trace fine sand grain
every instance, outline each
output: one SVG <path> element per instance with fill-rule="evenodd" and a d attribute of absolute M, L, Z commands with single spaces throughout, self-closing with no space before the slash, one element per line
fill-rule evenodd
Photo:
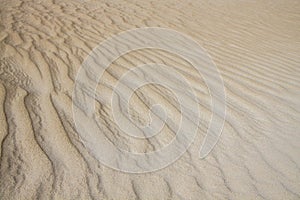
<path fill-rule="evenodd" d="M 17 199 L 109 199 L 118 200 L 143 199 L 192 199 L 300 199 L 300 2 L 296 0 L 261 1 L 229 0 L 204 1 L 200 0 L 177 1 L 177 0 L 156 1 L 100 0 L 96 1 L 40 0 L 33 1 L 21 0 L 0 0 L 0 155 L 0 200 Z M 170 127 L 165 127 L 157 137 L 147 140 L 137 140 L 133 138 L 125 138 L 115 125 L 111 111 L 110 101 L 113 87 L 124 73 L 137 65 L 149 63 L 159 63 L 172 66 L 191 82 L 198 98 L 202 119 L 195 141 L 181 158 L 171 165 L 158 171 L 144 174 L 130 174 L 117 171 L 103 165 L 92 156 L 82 143 L 75 127 L 72 111 L 72 94 L 76 75 L 82 63 L 94 47 L 107 38 L 120 32 L 139 27 L 162 27 L 172 29 L 188 35 L 205 48 L 216 64 L 223 78 L 226 92 L 226 104 L 227 108 L 224 128 L 219 142 L 210 154 L 204 159 L 199 159 L 199 147 L 204 139 L 211 116 L 211 104 L 209 92 L 205 82 L 190 64 L 180 57 L 164 51 L 147 49 L 131 52 L 114 61 L 104 74 L 97 88 L 97 100 L 96 109 L 105 134 L 113 143 L 128 151 L 137 152 L 146 152 L 159 149 L 172 140 L 174 134 Z M 174 96 L 163 87 L 149 85 L 139 89 L 132 98 L 129 107 L 133 119 L 139 123 L 147 123 L 149 106 L 160 101 L 173 115 L 174 121 L 178 120 L 179 114 Z"/>

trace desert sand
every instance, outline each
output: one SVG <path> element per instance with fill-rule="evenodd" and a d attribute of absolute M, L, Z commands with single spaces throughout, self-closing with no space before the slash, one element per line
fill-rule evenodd
<path fill-rule="evenodd" d="M 263 1 L 246 1 L 242 0 L 212 1 L 193 0 L 181 1 L 136 1 L 120 0 L 112 1 L 102 0 L 96 1 L 38 0 L 34 1 L 18 0 L 0 0 L 0 140 L 1 144 L 0 173 L 0 200 L 17 199 L 106 199 L 121 200 L 140 199 L 144 200 L 157 199 L 188 199 L 192 200 L 205 199 L 300 199 L 300 28 L 300 2 L 296 0 Z M 96 109 L 105 134 L 113 143 L 128 151 L 137 152 L 146 152 L 161 148 L 173 138 L 172 127 L 164 127 L 158 137 L 147 140 L 137 140 L 133 138 L 124 138 L 113 120 L 110 101 L 114 86 L 125 72 L 139 64 L 154 63 L 166 64 L 181 72 L 192 84 L 198 98 L 202 119 L 196 138 L 186 153 L 175 162 L 165 168 L 149 173 L 127 173 L 112 169 L 98 161 L 89 151 L 82 142 L 75 127 L 72 110 L 72 99 L 75 80 L 82 63 L 99 43 L 119 32 L 141 27 L 160 27 L 175 30 L 190 36 L 207 51 L 218 68 L 223 79 L 226 93 L 226 117 L 221 137 L 212 152 L 203 159 L 199 159 L 199 148 L 204 138 L 212 114 L 210 96 L 206 83 L 185 60 L 175 55 L 160 50 L 146 49 L 131 52 L 114 61 L 104 74 L 97 88 L 97 100 Z M 149 85 L 139 89 L 132 97 L 129 110 L 136 121 L 142 124 L 147 122 L 149 105 L 160 102 L 173 114 L 174 121 L 178 120 L 179 114 L 174 97 L 165 88 Z M 168 81 L 168 77 L 162 76 L 161 80 Z"/>

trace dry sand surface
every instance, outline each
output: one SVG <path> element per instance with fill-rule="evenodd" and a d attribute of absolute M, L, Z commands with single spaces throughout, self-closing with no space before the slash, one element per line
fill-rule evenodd
<path fill-rule="evenodd" d="M 100 0 L 96 1 L 39 0 L 35 1 L 17 0 L 0 0 L 0 140 L 1 144 L 0 175 L 0 199 L 115 199 L 165 199 L 300 199 L 300 2 L 296 0 L 261 1 L 229 0 L 204 1 L 200 0 L 175 1 L 171 0 L 157 1 Z M 188 35 L 206 49 L 217 66 L 223 78 L 226 92 L 226 117 L 223 131 L 220 140 L 211 153 L 204 159 L 199 159 L 199 148 L 204 138 L 212 114 L 210 96 L 206 83 L 185 60 L 168 52 L 145 49 L 131 52 L 114 61 L 104 74 L 97 88 L 99 96 L 96 106 L 97 112 L 105 134 L 114 144 L 133 152 L 146 152 L 159 149 L 173 139 L 172 127 L 164 127 L 158 137 L 147 140 L 138 140 L 134 138 L 124 138 L 114 122 L 109 101 L 113 91 L 113 87 L 124 73 L 135 66 L 151 62 L 166 64 L 181 72 L 192 84 L 198 98 L 202 119 L 196 138 L 186 153 L 169 167 L 150 173 L 132 174 L 118 171 L 104 165 L 93 157 L 81 141 L 74 123 L 72 111 L 72 94 L 77 73 L 83 61 L 100 42 L 120 32 L 139 27 L 162 27 L 172 29 Z M 141 88 L 133 95 L 129 107 L 134 120 L 142 124 L 146 122 L 149 105 L 160 102 L 172 111 L 175 122 L 179 115 L 173 95 L 162 87 L 149 85 Z"/>

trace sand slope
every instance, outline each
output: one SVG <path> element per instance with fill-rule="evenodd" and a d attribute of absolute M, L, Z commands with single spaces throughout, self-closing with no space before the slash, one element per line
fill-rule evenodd
<path fill-rule="evenodd" d="M 196 199 L 300 199 L 300 68 L 300 12 L 300 1 L 215 1 L 211 2 L 197 1 L 94 1 L 37 1 L 1 0 L 0 49 L 0 139 L 1 143 L 0 176 L 0 199 Z M 143 50 L 132 52 L 116 60 L 106 72 L 97 89 L 100 95 L 97 106 L 100 118 L 105 126 L 105 134 L 116 144 L 130 151 L 145 152 L 159 148 L 172 139 L 173 132 L 167 127 L 157 139 L 144 141 L 138 141 L 128 138 L 124 140 L 113 123 L 109 101 L 113 87 L 124 72 L 137 65 L 152 62 L 172 65 L 191 81 L 199 98 L 203 118 L 198 135 L 188 152 L 172 165 L 156 172 L 145 174 L 128 174 L 116 171 L 104 166 L 92 157 L 81 142 L 75 128 L 72 113 L 72 94 L 75 78 L 82 62 L 93 48 L 106 38 L 119 32 L 134 28 L 147 26 L 164 27 L 173 29 L 189 35 L 208 51 L 222 74 L 226 89 L 227 112 L 225 126 L 219 142 L 211 154 L 203 160 L 199 160 L 199 146 L 204 138 L 211 114 L 209 92 L 203 80 L 186 61 L 174 55 L 157 50 Z M 140 124 L 147 120 L 144 116 L 152 102 L 163 102 L 177 117 L 176 102 L 163 88 L 148 86 L 140 89 L 132 101 L 132 114 Z M 148 101 L 144 94 L 148 94 Z"/>

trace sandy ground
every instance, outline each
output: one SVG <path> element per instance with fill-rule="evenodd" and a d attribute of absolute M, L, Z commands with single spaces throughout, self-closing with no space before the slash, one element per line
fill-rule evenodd
<path fill-rule="evenodd" d="M 51 1 L 1 0 L 0 7 L 1 20 L 0 29 L 0 137 L 1 144 L 0 175 L 0 199 L 149 199 L 300 199 L 300 30 L 300 2 L 296 0 L 268 1 L 231 1 L 129 1 L 125 0 L 107 1 L 78 1 L 56 0 Z M 161 147 L 171 139 L 172 134 L 168 128 L 162 130 L 163 134 L 157 140 L 137 141 L 130 139 L 123 140 L 113 122 L 108 101 L 111 96 L 113 86 L 124 72 L 138 64 L 153 62 L 170 64 L 180 71 L 192 82 L 199 99 L 203 119 L 195 141 L 184 155 L 172 165 L 158 171 L 144 174 L 130 174 L 117 171 L 103 165 L 93 157 L 80 141 L 72 115 L 72 94 L 76 75 L 83 61 L 94 47 L 106 38 L 122 31 L 140 27 L 165 27 L 187 34 L 207 50 L 219 69 L 224 80 L 226 95 L 227 115 L 222 135 L 217 145 L 205 159 L 199 159 L 199 146 L 203 141 L 211 115 L 209 94 L 205 82 L 195 74 L 192 67 L 182 59 L 160 50 L 141 50 L 129 53 L 114 62 L 107 71 L 97 89 L 101 98 L 97 104 L 100 119 L 106 128 L 105 133 L 114 143 L 131 151 L 145 152 Z M 171 97 L 165 98 L 163 88 L 148 86 L 141 89 L 133 98 L 132 109 L 137 120 L 142 122 L 143 113 L 147 111 L 148 102 L 141 97 L 144 91 L 156 102 L 163 101 L 166 105 L 175 104 Z"/>

